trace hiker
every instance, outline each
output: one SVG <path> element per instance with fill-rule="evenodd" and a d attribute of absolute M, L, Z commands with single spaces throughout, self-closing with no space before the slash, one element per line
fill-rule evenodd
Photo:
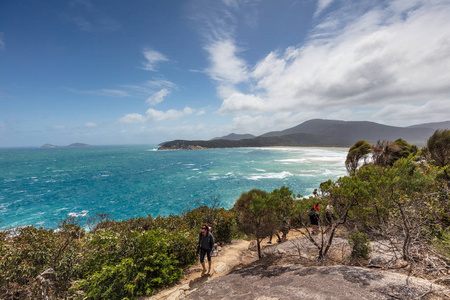
<path fill-rule="evenodd" d="M 317 229 L 319 221 L 319 215 L 318 210 L 317 210 L 314 205 L 308 213 L 310 220 L 310 222 L 312 226 L 312 235 L 318 234 L 317 233 Z"/>
<path fill-rule="evenodd" d="M 282 238 L 280 237 L 278 233 L 274 233 L 274 234 L 270 235 L 269 242 L 268 240 L 267 244 L 272 244 L 272 239 L 273 235 L 275 234 L 277 237 L 277 242 L 280 243 L 282 242 Z"/>
<path fill-rule="evenodd" d="M 332 223 L 335 218 L 334 212 L 334 208 L 331 202 L 331 200 L 329 200 L 325 210 L 326 214 L 326 218 L 329 224 L 327 231 L 330 231 L 332 227 Z"/>
<path fill-rule="evenodd" d="M 211 250 L 211 256 L 217 256 L 218 254 L 217 250 L 215 248 L 213 243 L 213 246 Z M 214 241 L 214 236 L 212 227 L 211 226 L 207 227 L 209 228 L 209 232 L 212 236 Z"/>
<path fill-rule="evenodd" d="M 206 269 L 204 261 L 205 255 L 206 254 L 207 256 L 209 269 L 208 267 L 208 274 L 210 273 L 211 269 L 211 250 L 213 249 L 214 245 L 214 238 L 210 232 L 209 233 L 209 228 L 207 224 L 204 224 L 201 229 L 201 231 L 199 234 L 199 239 L 198 246 L 200 249 L 200 262 L 202 266 L 203 270 L 202 271 L 202 276 L 206 273 Z"/>
<path fill-rule="evenodd" d="M 314 207 L 314 208 L 317 212 L 319 215 L 319 203 L 317 202 Z"/>

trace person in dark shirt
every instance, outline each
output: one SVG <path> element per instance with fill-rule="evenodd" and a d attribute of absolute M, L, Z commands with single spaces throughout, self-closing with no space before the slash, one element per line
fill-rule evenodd
<path fill-rule="evenodd" d="M 209 228 L 207 224 L 204 224 L 201 229 L 201 231 L 199 235 L 199 240 L 198 245 L 200 249 L 200 262 L 202 266 L 203 270 L 202 272 L 202 276 L 206 273 L 206 269 L 204 261 L 205 255 L 206 254 L 207 255 L 208 263 L 208 274 L 210 273 L 211 269 L 211 252 L 214 246 L 214 238 L 210 232 L 209 233 Z"/>
<path fill-rule="evenodd" d="M 317 233 L 317 228 L 319 224 L 319 215 L 318 210 L 314 207 L 312 207 L 310 211 L 308 213 L 310 220 L 310 222 L 312 226 L 312 235 L 318 234 Z"/>

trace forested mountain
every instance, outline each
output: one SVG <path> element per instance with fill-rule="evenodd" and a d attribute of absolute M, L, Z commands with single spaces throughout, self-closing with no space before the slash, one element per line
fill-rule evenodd
<path fill-rule="evenodd" d="M 396 141 L 399 137 L 411 144 L 419 146 L 424 146 L 428 138 L 433 134 L 436 129 L 450 129 L 450 121 L 435 123 L 420 124 L 407 127 L 402 127 L 390 126 L 368 121 L 346 121 L 334 120 L 312 119 L 294 127 L 281 131 L 277 131 L 269 132 L 260 136 L 251 138 L 244 138 L 251 135 L 245 135 L 231 134 L 222 138 L 218 138 L 208 141 L 189 141 L 179 140 L 162 143 L 160 149 L 190 149 L 213 148 L 256 147 L 279 146 L 321 146 L 350 147 L 359 140 L 365 140 L 373 144 L 380 140 Z"/>
<path fill-rule="evenodd" d="M 232 133 L 226 136 L 221 137 L 217 137 L 211 140 L 222 140 L 220 139 L 229 140 L 234 140 L 251 139 L 257 137 L 251 134 L 238 134 Z"/>
<path fill-rule="evenodd" d="M 307 133 L 324 135 L 342 139 L 349 140 L 353 143 L 363 139 L 371 143 L 375 143 L 379 140 L 388 140 L 392 141 L 401 138 L 412 144 L 416 144 L 423 145 L 426 141 L 434 132 L 437 128 L 429 127 L 425 127 L 424 124 L 417 127 L 398 127 L 385 125 L 373 122 L 363 121 L 346 121 L 332 120 L 312 119 L 292 128 L 277 132 L 271 132 L 261 135 L 265 137 L 272 136 L 277 136 L 295 133 Z M 449 122 L 441 122 L 443 126 Z"/>
<path fill-rule="evenodd" d="M 410 126 L 407 128 L 431 128 L 435 130 L 438 129 L 450 129 L 450 121 L 446 121 L 444 122 L 439 122 L 427 123 L 415 125 Z"/>

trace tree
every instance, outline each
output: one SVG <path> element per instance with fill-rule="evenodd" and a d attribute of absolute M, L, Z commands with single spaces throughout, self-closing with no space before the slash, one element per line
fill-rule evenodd
<path fill-rule="evenodd" d="M 418 150 L 416 146 L 408 143 L 402 139 L 397 139 L 395 142 L 382 140 L 377 140 L 377 144 L 372 147 L 372 160 L 374 164 L 382 167 L 387 166 L 392 166 L 394 162 L 403 157 L 404 158 L 408 157 L 411 154 L 416 154 Z"/>
<path fill-rule="evenodd" d="M 272 234 L 276 225 L 272 207 L 269 203 L 270 199 L 267 192 L 258 189 L 254 189 L 242 194 L 236 202 L 233 208 L 237 218 L 236 220 L 240 230 L 246 234 L 256 237 L 258 254 L 259 258 L 262 258 L 260 242 L 266 237 Z"/>
<path fill-rule="evenodd" d="M 287 234 L 290 229 L 290 220 L 293 216 L 294 210 L 294 202 L 293 198 L 298 198 L 302 195 L 296 195 L 288 188 L 283 185 L 280 189 L 276 189 L 268 195 L 269 199 L 269 204 L 271 208 L 274 215 L 274 220 L 275 224 L 274 230 L 283 232 L 283 234 Z"/>
<path fill-rule="evenodd" d="M 352 146 L 349 150 L 345 163 L 346 168 L 349 174 L 355 173 L 358 167 L 359 163 L 361 159 L 366 159 L 369 153 L 371 153 L 372 149 L 372 148 L 371 144 L 364 140 L 360 140 Z"/>
<path fill-rule="evenodd" d="M 450 130 L 446 129 L 447 130 L 436 130 L 432 136 L 428 139 L 427 143 L 427 147 L 431 157 L 438 166 L 443 167 L 450 165 Z M 445 172 L 448 179 L 449 177 L 448 168 Z"/>

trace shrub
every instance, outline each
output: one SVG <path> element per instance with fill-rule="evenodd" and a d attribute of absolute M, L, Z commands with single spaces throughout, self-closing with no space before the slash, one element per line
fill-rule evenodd
<path fill-rule="evenodd" d="M 450 259 L 450 229 L 447 229 L 440 237 L 436 237 L 433 241 L 433 245 L 439 253 L 448 259 Z"/>
<path fill-rule="evenodd" d="M 368 237 L 366 233 L 357 231 L 348 236 L 348 239 L 350 244 L 352 248 L 351 257 L 355 259 L 359 259 L 361 258 L 368 259 L 369 255 L 369 254 L 372 250 L 369 246 L 370 240 L 369 242 Z"/>
<path fill-rule="evenodd" d="M 82 236 L 84 232 L 78 225 L 70 221 L 66 221 L 59 227 L 59 231 L 47 230 L 30 226 L 10 231 L 2 231 L 0 237 L 0 299 L 9 299 L 42 298 L 42 294 L 52 298 L 64 298 L 70 283 L 70 279 L 75 277 L 80 273 L 82 258 L 80 251 L 81 247 L 78 237 Z M 36 277 L 48 269 L 53 269 L 49 276 L 50 283 L 45 285 Z"/>
<path fill-rule="evenodd" d="M 182 270 L 180 262 L 176 258 L 182 258 L 184 263 L 192 263 L 195 254 L 193 242 L 188 239 L 182 240 L 187 237 L 186 231 L 173 234 L 167 231 L 155 230 L 140 232 L 117 232 L 100 230 L 89 238 L 87 246 L 91 250 L 85 264 L 85 277 L 74 286 L 73 290 L 84 290 L 85 296 L 95 299 L 122 299 L 126 297 L 132 299 L 140 295 L 152 293 L 179 280 L 182 276 Z M 189 257 L 189 252 L 194 253 Z"/>
<path fill-rule="evenodd" d="M 235 214 L 231 211 L 226 210 L 222 208 L 218 213 L 218 220 L 214 232 L 215 242 L 224 242 L 229 243 L 232 239 L 235 234 L 236 226 L 235 227 L 236 221 Z"/>

